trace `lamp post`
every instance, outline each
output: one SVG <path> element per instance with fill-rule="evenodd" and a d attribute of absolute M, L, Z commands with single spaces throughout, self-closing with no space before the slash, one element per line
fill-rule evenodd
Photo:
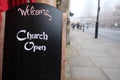
<path fill-rule="evenodd" d="M 98 0 L 98 5 L 97 12 L 97 16 L 95 28 L 95 38 L 97 39 L 98 38 L 98 34 L 99 22 L 99 18 L 100 6 L 100 0 Z"/>

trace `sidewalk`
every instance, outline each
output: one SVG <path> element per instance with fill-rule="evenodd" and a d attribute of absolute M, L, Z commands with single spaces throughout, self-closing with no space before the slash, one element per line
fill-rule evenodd
<path fill-rule="evenodd" d="M 66 80 L 120 80 L 120 44 L 115 44 L 105 41 L 101 39 L 94 39 L 94 36 L 91 35 L 85 32 L 79 31 L 75 30 L 77 31 L 71 31 L 70 35 L 70 39 L 71 39 L 70 45 L 67 46 L 66 55 Z"/>

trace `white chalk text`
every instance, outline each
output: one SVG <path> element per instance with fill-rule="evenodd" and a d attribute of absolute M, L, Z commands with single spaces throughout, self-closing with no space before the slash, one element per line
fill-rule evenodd
<path fill-rule="evenodd" d="M 45 45 L 37 45 L 32 41 L 35 40 L 39 40 L 37 39 L 47 41 L 48 39 L 48 34 L 47 34 L 44 32 L 36 34 L 33 34 L 26 30 L 21 30 L 17 32 L 16 37 L 18 41 L 25 41 L 25 40 L 29 41 L 24 44 L 24 48 L 26 51 L 30 51 L 35 52 L 38 50 L 39 51 L 46 51 L 46 49 L 47 49 Z"/>

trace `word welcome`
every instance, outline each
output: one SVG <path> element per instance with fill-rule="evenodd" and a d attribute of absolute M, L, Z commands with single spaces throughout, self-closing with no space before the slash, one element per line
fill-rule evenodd
<path fill-rule="evenodd" d="M 19 41 L 23 41 L 27 40 L 28 41 L 29 40 L 31 42 L 26 42 L 24 45 L 24 49 L 27 51 L 31 51 L 36 52 L 36 50 L 42 51 L 46 51 L 46 46 L 44 45 L 37 45 L 33 42 L 31 41 L 34 40 L 39 40 L 37 39 L 42 40 L 43 40 L 47 41 L 48 39 L 48 35 L 44 32 L 37 34 L 33 34 L 29 32 L 26 30 L 22 30 L 18 31 L 18 33 L 16 35 L 17 40 Z"/>
<path fill-rule="evenodd" d="M 52 17 L 49 13 L 49 10 L 43 9 L 35 10 L 35 7 L 33 6 L 30 7 L 28 4 L 26 8 L 24 9 L 26 10 L 19 8 L 18 7 L 18 12 L 20 12 L 22 16 L 31 16 L 29 15 L 35 16 L 42 15 L 42 14 L 48 17 L 49 17 L 49 21 L 53 20 L 52 19 Z"/>

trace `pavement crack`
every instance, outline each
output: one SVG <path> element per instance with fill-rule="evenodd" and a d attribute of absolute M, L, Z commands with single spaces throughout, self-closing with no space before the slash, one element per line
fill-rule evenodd
<path fill-rule="evenodd" d="M 99 68 L 101 71 L 105 76 L 108 80 L 110 80 L 110 79 L 106 74 L 101 68 Z"/>

